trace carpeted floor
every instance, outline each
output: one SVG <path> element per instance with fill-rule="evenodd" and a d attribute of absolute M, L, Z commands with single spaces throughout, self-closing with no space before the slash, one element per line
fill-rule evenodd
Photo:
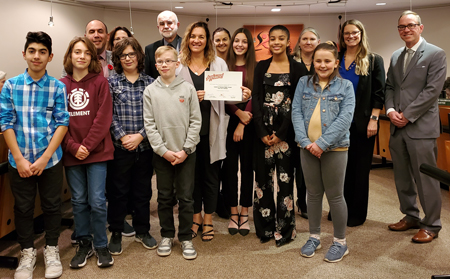
<path fill-rule="evenodd" d="M 156 255 L 156 250 L 146 250 L 131 237 L 123 237 L 123 254 L 115 257 L 115 264 L 112 268 L 103 269 L 97 268 L 95 256 L 90 259 L 85 267 L 79 270 L 70 270 L 69 263 L 76 250 L 70 243 L 71 229 L 63 228 L 59 244 L 64 271 L 61 278 L 259 278 L 406 278 L 429 278 L 437 274 L 450 274 L 450 233 L 448 228 L 450 223 L 448 191 L 442 190 L 442 219 L 443 227 L 438 238 L 428 244 L 413 244 L 410 238 L 418 231 L 394 232 L 387 230 L 388 223 L 396 222 L 403 217 L 399 210 L 399 206 L 391 168 L 372 170 L 370 178 L 370 195 L 368 220 L 363 226 L 347 229 L 347 240 L 350 252 L 342 262 L 331 264 L 322 260 L 332 240 L 332 225 L 326 218 L 328 207 L 325 201 L 322 222 L 322 247 L 313 258 L 306 259 L 300 256 L 299 251 L 308 238 L 308 221 L 296 214 L 297 238 L 290 244 L 277 248 L 274 241 L 261 244 L 255 235 L 253 225 L 251 233 L 245 237 L 238 235 L 230 236 L 227 231 L 228 221 L 215 215 L 214 220 L 215 237 L 213 241 L 204 243 L 199 237 L 193 240 L 198 253 L 198 259 L 191 261 L 183 260 L 181 253 L 181 249 L 177 240 L 170 256 L 163 258 Z M 34 278 L 44 278 L 43 245 L 43 235 L 38 235 L 36 239 L 38 250 L 37 266 L 34 272 Z M 155 194 L 151 202 L 151 234 L 159 241 L 160 237 Z M 0 240 L 0 255 L 19 256 L 19 247 L 14 241 Z M 13 278 L 15 271 L 0 268 L 0 278 Z"/>

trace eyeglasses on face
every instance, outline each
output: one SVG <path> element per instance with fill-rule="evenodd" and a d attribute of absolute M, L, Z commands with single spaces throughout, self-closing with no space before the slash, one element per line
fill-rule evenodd
<path fill-rule="evenodd" d="M 345 37 L 354 36 L 356 36 L 360 34 L 362 32 L 358 31 L 354 31 L 352 32 L 345 32 L 343 33 Z"/>
<path fill-rule="evenodd" d="M 177 60 L 157 60 L 156 63 L 158 66 L 162 66 L 165 62 L 166 65 L 170 65 L 175 62 L 177 62 Z"/>
<path fill-rule="evenodd" d="M 410 30 L 414 29 L 415 27 L 421 25 L 419 24 L 411 24 L 413 23 L 406 25 L 401 25 L 397 26 L 398 30 L 400 31 L 404 31 L 406 27 L 407 28 Z"/>
<path fill-rule="evenodd" d="M 119 58 L 120 56 L 120 60 L 125 60 L 127 56 L 131 59 L 135 58 L 136 56 L 136 52 L 131 52 L 129 53 L 120 55 Z"/>

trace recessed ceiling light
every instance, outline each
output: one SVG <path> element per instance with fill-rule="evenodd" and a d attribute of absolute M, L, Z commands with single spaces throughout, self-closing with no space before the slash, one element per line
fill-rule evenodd
<path fill-rule="evenodd" d="M 270 10 L 273 12 L 279 12 L 282 10 L 279 8 L 274 8 Z"/>
<path fill-rule="evenodd" d="M 383 6 L 387 4 L 383 2 L 379 2 L 381 3 L 376 3 L 376 5 L 381 6 Z"/>
<path fill-rule="evenodd" d="M 175 9 L 183 9 L 183 7 L 181 6 L 177 6 L 179 7 L 175 7 Z"/>

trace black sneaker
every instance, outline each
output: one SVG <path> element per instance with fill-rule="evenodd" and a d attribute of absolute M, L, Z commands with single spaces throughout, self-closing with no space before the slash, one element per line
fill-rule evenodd
<path fill-rule="evenodd" d="M 144 234 L 136 234 L 135 237 L 135 241 L 138 242 L 142 243 L 143 246 L 148 249 L 155 249 L 158 245 L 158 244 L 154 238 L 148 233 Z"/>
<path fill-rule="evenodd" d="M 124 229 L 122 233 L 123 237 L 124 236 L 130 237 L 135 235 L 135 231 L 133 227 L 134 226 L 131 226 L 125 219 L 124 221 Z"/>
<path fill-rule="evenodd" d="M 74 245 L 78 245 L 79 241 L 78 241 L 76 236 L 76 232 L 75 229 L 71 235 L 71 244 Z"/>
<path fill-rule="evenodd" d="M 93 255 L 92 241 L 85 239 L 83 239 L 79 241 L 79 245 L 77 248 L 76 254 L 72 259 L 70 263 L 70 267 L 76 269 L 81 268 L 85 266 L 87 262 L 87 259 Z"/>
<path fill-rule="evenodd" d="M 108 247 L 111 254 L 114 255 L 120 255 L 122 252 L 122 234 L 119 232 L 112 232 L 112 233 Z"/>
<path fill-rule="evenodd" d="M 97 265 L 102 268 L 105 267 L 109 267 L 113 265 L 114 261 L 114 260 L 109 251 L 107 247 L 102 247 L 104 248 L 96 248 L 95 251 L 98 259 L 97 261 Z"/>

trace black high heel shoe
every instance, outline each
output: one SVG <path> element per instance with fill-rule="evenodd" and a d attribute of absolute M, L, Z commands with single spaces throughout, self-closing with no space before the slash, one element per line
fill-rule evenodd
<path fill-rule="evenodd" d="M 240 215 L 239 220 L 239 232 L 242 236 L 246 236 L 251 231 L 248 229 L 241 229 L 241 226 L 247 223 L 248 223 L 248 219 L 248 215 Z M 247 219 L 247 220 L 242 223 L 240 223 L 240 217 L 246 217 Z"/>
<path fill-rule="evenodd" d="M 239 228 L 228 228 L 228 231 L 230 235 L 234 235 L 238 233 L 239 232 L 240 232 L 239 226 L 239 222 L 240 218 L 239 214 L 231 214 L 231 216 L 238 216 L 238 222 L 237 222 L 233 219 L 230 217 L 230 221 L 231 221 L 236 224 L 236 226 Z"/>

